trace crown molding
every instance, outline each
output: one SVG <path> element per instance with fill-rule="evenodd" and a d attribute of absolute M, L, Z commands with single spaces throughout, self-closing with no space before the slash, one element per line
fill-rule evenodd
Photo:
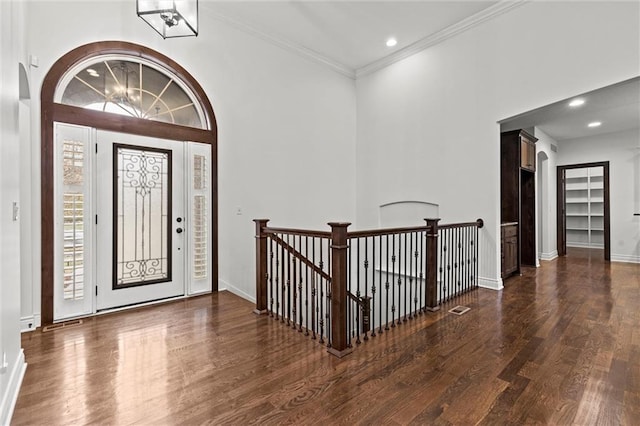
<path fill-rule="evenodd" d="M 484 22 L 522 5 L 531 0 L 501 0 L 501 1 L 475 14 L 426 37 L 393 53 L 356 70 L 355 75 L 356 79 L 360 77 L 365 76 L 395 63 L 420 52 L 426 49 L 464 32 Z"/>
<path fill-rule="evenodd" d="M 349 78 L 354 79 L 365 76 L 393 64 L 466 31 L 484 22 L 509 11 L 531 0 L 500 0 L 499 2 L 475 14 L 411 44 L 387 56 L 355 70 L 315 51 L 307 48 L 288 39 L 269 34 L 250 25 L 210 9 L 200 8 L 201 12 L 205 13 L 212 18 L 224 23 L 238 30 L 256 37 L 293 53 L 311 60 L 317 63 L 328 67 L 338 73 Z"/>
<path fill-rule="evenodd" d="M 348 67 L 321 54 L 289 40 L 266 33 L 252 26 L 234 19 L 223 14 L 207 9 L 202 8 L 200 9 L 212 18 L 225 23 L 236 29 L 256 37 L 262 40 L 280 47 L 293 53 L 311 60 L 315 62 L 328 67 L 338 73 L 352 79 L 356 78 L 355 70 Z"/>

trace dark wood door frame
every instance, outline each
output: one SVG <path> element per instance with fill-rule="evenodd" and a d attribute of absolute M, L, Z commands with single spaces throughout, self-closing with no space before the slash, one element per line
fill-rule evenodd
<path fill-rule="evenodd" d="M 566 175 L 566 170 L 571 169 L 598 167 L 603 167 L 604 205 L 604 259 L 610 262 L 610 199 L 609 176 L 609 160 L 602 162 L 597 162 L 576 164 L 557 166 L 557 242 L 558 256 L 566 256 L 566 183 L 565 179 Z"/>
<path fill-rule="evenodd" d="M 123 133 L 167 139 L 205 143 L 211 146 L 212 171 L 211 175 L 212 203 L 211 215 L 213 235 L 212 242 L 212 291 L 218 291 L 218 201 L 217 158 L 217 124 L 212 106 L 205 92 L 196 80 L 181 66 L 171 59 L 149 48 L 131 43 L 119 41 L 103 41 L 81 46 L 69 52 L 56 61 L 44 78 L 41 95 L 41 272 L 41 311 L 42 325 L 53 323 L 54 277 L 54 161 L 53 153 L 54 143 L 54 122 L 68 123 Z M 209 129 L 201 129 L 131 117 L 56 103 L 54 97 L 57 85 L 66 73 L 81 61 L 109 54 L 136 57 L 148 60 L 173 73 L 190 89 L 203 109 Z"/>

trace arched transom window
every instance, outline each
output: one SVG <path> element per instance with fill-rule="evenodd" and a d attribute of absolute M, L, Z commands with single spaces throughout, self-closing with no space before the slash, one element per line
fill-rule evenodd
<path fill-rule="evenodd" d="M 202 129 L 209 129 L 209 124 L 195 96 L 182 84 L 178 78 L 156 64 L 137 58 L 110 55 L 94 58 L 79 64 L 69 71 L 60 82 L 55 93 L 54 102 L 84 108 Z"/>

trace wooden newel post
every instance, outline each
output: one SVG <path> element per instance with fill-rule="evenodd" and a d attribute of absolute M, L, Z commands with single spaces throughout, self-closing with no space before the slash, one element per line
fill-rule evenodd
<path fill-rule="evenodd" d="M 256 308 L 253 312 L 259 315 L 267 312 L 267 281 L 268 277 L 267 266 L 267 237 L 263 230 L 263 228 L 267 226 L 269 219 L 254 219 L 256 226 Z"/>
<path fill-rule="evenodd" d="M 426 309 L 429 311 L 436 311 L 440 309 L 438 303 L 437 297 L 438 253 L 438 223 L 440 219 L 425 219 L 427 227 L 426 244 L 426 275 L 425 279 Z"/>
<path fill-rule="evenodd" d="M 327 223 L 332 229 L 331 248 L 331 347 L 328 352 L 340 358 L 352 352 L 352 349 L 347 346 L 347 269 L 348 249 L 347 228 L 351 223 Z"/>

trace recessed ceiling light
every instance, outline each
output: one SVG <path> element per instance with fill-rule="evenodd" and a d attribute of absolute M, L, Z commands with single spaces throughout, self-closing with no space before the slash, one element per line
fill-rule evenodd
<path fill-rule="evenodd" d="M 386 46 L 388 47 L 392 47 L 396 45 L 397 44 L 397 40 L 394 38 L 389 38 L 386 42 Z"/>
<path fill-rule="evenodd" d="M 569 104 L 570 107 L 575 107 L 583 105 L 586 102 L 582 99 L 573 99 Z"/>
<path fill-rule="evenodd" d="M 600 126 L 602 123 L 597 121 L 596 122 L 592 122 L 588 124 L 588 128 L 589 127 L 591 128 Z"/>

